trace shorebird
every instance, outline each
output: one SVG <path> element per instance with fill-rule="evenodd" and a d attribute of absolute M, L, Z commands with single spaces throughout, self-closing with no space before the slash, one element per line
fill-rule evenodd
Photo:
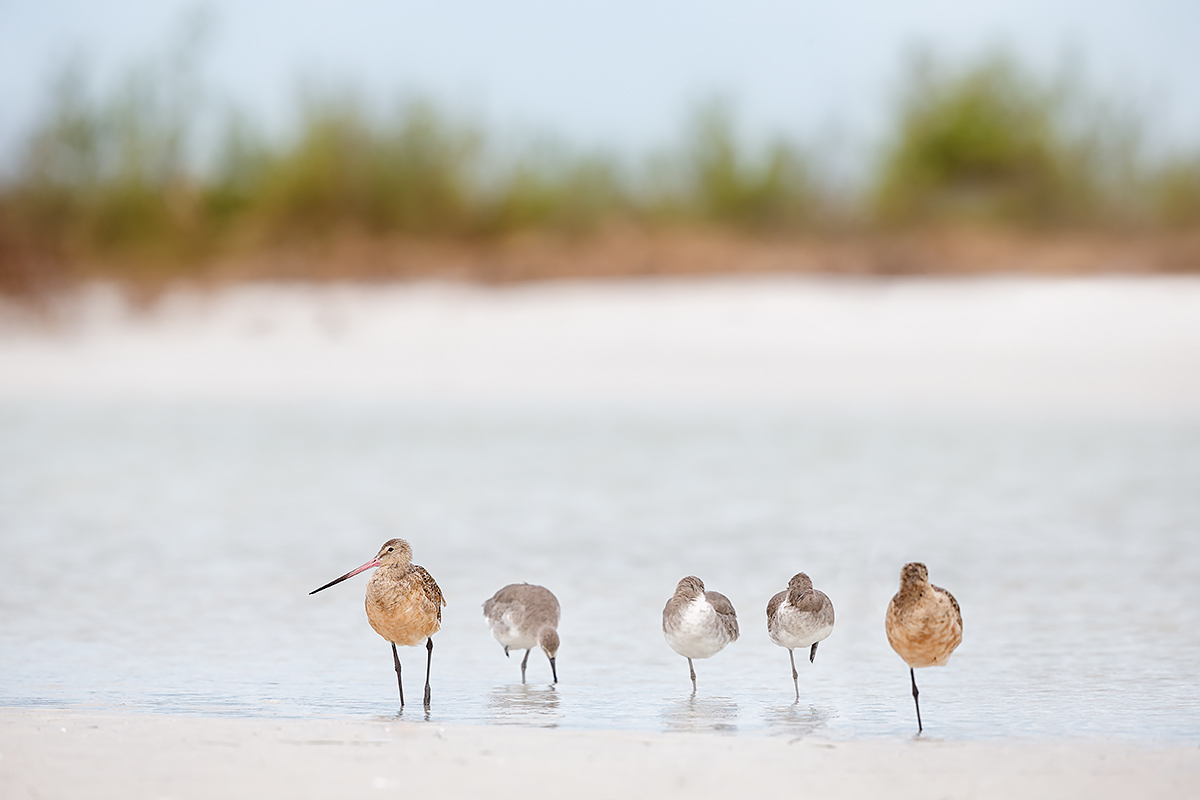
<path fill-rule="evenodd" d="M 405 540 L 396 538 L 385 542 L 374 559 L 311 592 L 310 596 L 371 568 L 379 568 L 367 582 L 365 605 L 368 620 L 373 629 L 391 644 L 402 710 L 404 701 L 401 666 L 396 647 L 418 645 L 425 639 L 427 653 L 427 667 L 424 691 L 424 707 L 429 710 L 431 694 L 429 678 L 433 648 L 432 635 L 440 629 L 441 608 L 446 604 L 440 589 L 434 579 L 423 567 L 413 564 L 411 546 Z"/>
<path fill-rule="evenodd" d="M 667 602 L 663 611 L 663 632 L 668 643 L 674 651 L 687 658 L 694 694 L 696 690 L 696 679 L 692 659 L 709 658 L 737 639 L 739 634 L 735 610 L 727 597 L 716 591 L 705 591 L 704 584 L 697 576 L 687 576 L 680 580 L 673 595 Z"/>
<path fill-rule="evenodd" d="M 559 645 L 559 637 L 556 629 L 560 616 L 560 606 L 554 594 L 542 586 L 522 583 L 506 585 L 483 604 L 483 611 L 493 635 L 504 648 L 504 653 L 508 657 L 510 648 L 526 649 L 525 656 L 521 663 L 522 683 L 525 683 L 527 663 L 531 649 L 536 646 L 541 647 L 547 656 L 552 670 L 553 682 L 557 683 L 556 656 Z"/>
<path fill-rule="evenodd" d="M 812 646 L 809 655 L 812 664 L 819 643 L 830 635 L 834 626 L 834 607 L 826 594 L 813 588 L 812 581 L 806 573 L 800 571 L 790 579 L 787 589 L 774 595 L 766 607 L 768 633 L 773 643 L 788 649 L 796 692 L 796 699 L 799 700 L 798 675 L 794 660 L 794 648 Z"/>
<path fill-rule="evenodd" d="M 962 617 L 959 604 L 949 592 L 929 582 L 926 564 L 913 562 L 902 567 L 899 590 L 888 605 L 885 621 L 886 634 L 890 645 L 910 667 L 912 690 L 918 721 L 918 734 L 923 730 L 921 720 L 914 668 L 945 665 L 954 650 L 962 641 Z"/>

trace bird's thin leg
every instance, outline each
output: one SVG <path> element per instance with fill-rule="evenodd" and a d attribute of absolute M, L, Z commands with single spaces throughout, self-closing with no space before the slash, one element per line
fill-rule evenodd
<path fill-rule="evenodd" d="M 693 684 L 693 695 L 696 691 L 696 677 L 692 660 L 689 656 L 688 660 L 690 676 L 691 680 Z"/>
<path fill-rule="evenodd" d="M 522 681 L 523 685 L 526 681 L 526 669 L 529 656 L 531 650 L 527 649 L 526 653 L 522 662 L 521 663 L 521 667 Z"/>
<path fill-rule="evenodd" d="M 815 642 L 812 646 L 810 653 L 810 663 L 815 663 L 815 656 L 819 642 Z"/>
<path fill-rule="evenodd" d="M 430 636 L 427 641 L 427 668 L 425 685 L 424 690 L 424 706 L 427 712 L 431 701 L 431 691 L 429 679 L 430 675 L 433 646 L 432 638 Z"/>
<path fill-rule="evenodd" d="M 789 656 L 791 661 L 792 673 L 796 691 L 796 700 L 799 700 L 798 683 L 798 673 L 795 666 L 794 659 L 794 651 L 789 647 Z"/>
<path fill-rule="evenodd" d="M 915 679 L 915 671 L 910 666 L 910 675 L 912 682 L 912 693 L 914 700 L 918 722 L 918 733 L 921 733 L 923 729 L 921 721 L 918 696 L 919 694 Z"/>
<path fill-rule="evenodd" d="M 398 657 L 396 646 L 393 642 L 391 645 L 394 659 L 394 666 L 397 676 L 399 692 L 400 704 L 401 709 L 403 709 L 404 703 L 403 686 L 401 676 L 401 663 Z"/>

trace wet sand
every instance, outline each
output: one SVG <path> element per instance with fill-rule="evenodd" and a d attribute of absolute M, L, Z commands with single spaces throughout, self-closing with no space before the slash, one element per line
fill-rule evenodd
<path fill-rule="evenodd" d="M 1178 745 L 1160 746 L 1111 742 L 951 742 L 938 740 L 934 731 L 922 739 L 854 741 L 740 737 L 718 734 L 651 734 L 639 732 L 591 732 L 492 726 L 443 726 L 434 721 L 233 719 L 71 711 L 7 709 L 0 711 L 0 796 L 7 798 L 267 797 L 318 798 L 396 795 L 441 797 L 536 798 L 687 797 L 691 799 L 780 796 L 802 793 L 807 798 L 926 798 L 931 797 L 1022 798 L 1192 797 L 1200 777 L 1200 747 Z"/>

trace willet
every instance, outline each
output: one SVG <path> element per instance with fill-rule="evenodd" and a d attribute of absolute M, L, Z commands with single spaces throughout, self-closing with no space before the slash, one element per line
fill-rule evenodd
<path fill-rule="evenodd" d="M 813 588 L 812 581 L 806 573 L 800 572 L 792 577 L 786 590 L 778 593 L 771 598 L 766 608 L 768 633 L 773 643 L 788 649 L 796 692 L 796 699 L 799 700 L 798 675 L 794 661 L 794 648 L 812 647 L 809 654 L 811 664 L 815 660 L 818 643 L 830 635 L 834 626 L 834 607 L 826 594 Z"/>
<path fill-rule="evenodd" d="M 507 585 L 483 604 L 483 611 L 494 637 L 504 648 L 507 657 L 511 648 L 526 649 L 525 656 L 521 663 L 522 683 L 525 683 L 527 663 L 531 649 L 536 646 L 541 647 L 547 656 L 552 670 L 553 682 L 557 683 L 556 656 L 559 645 L 559 637 L 556 629 L 560 618 L 560 606 L 554 594 L 542 586 L 523 583 Z"/>
<path fill-rule="evenodd" d="M 696 690 L 696 679 L 692 659 L 710 658 L 739 637 L 735 610 L 726 596 L 714 591 L 705 591 L 704 584 L 697 576 L 687 576 L 680 580 L 673 595 L 667 602 L 663 611 L 663 632 L 668 643 L 674 651 L 687 658 L 694 694 Z"/>
<path fill-rule="evenodd" d="M 892 647 L 910 667 L 910 675 L 918 722 L 918 734 L 923 730 L 920 714 L 914 668 L 945 665 L 954 650 L 962 641 L 962 617 L 959 604 L 949 592 L 929 582 L 927 569 L 924 563 L 912 562 L 902 567 L 899 591 L 894 595 L 887 609 L 885 627 L 888 640 Z"/>
<path fill-rule="evenodd" d="M 433 647 L 432 635 L 440 629 L 442 607 L 446 604 L 440 589 L 431 575 L 422 567 L 412 563 L 412 551 L 408 542 L 398 538 L 387 541 L 372 560 L 309 593 L 314 594 L 371 568 L 380 568 L 371 577 L 366 586 L 365 608 L 369 623 L 376 632 L 391 644 L 402 710 L 404 701 L 401 666 L 396 647 L 418 645 L 425 639 L 427 652 L 427 667 L 424 691 L 424 707 L 429 710 L 431 695 L 429 677 Z"/>

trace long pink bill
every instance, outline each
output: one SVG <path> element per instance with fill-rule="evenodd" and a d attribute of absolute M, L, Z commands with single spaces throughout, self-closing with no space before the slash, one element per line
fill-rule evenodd
<path fill-rule="evenodd" d="M 311 595 L 321 591 L 339 583 L 364 571 L 375 567 L 379 567 L 381 563 L 377 558 L 372 560 L 316 589 L 309 593 Z"/>

